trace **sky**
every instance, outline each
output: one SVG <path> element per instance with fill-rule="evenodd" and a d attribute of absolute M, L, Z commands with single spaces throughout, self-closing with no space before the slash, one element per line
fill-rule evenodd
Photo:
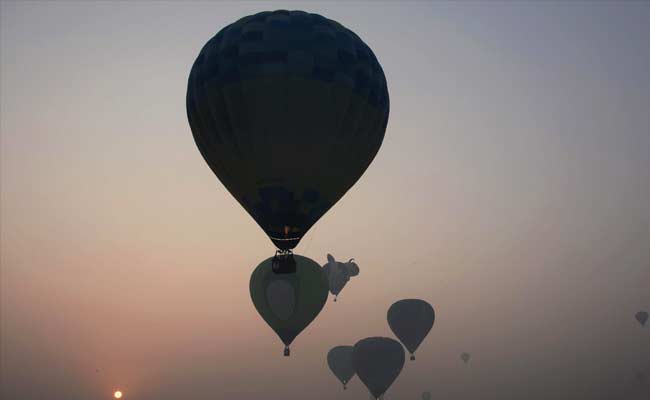
<path fill-rule="evenodd" d="M 125 2 L 1 1 L 0 18 L 0 397 L 7 400 L 109 399 L 117 387 L 128 399 L 368 399 L 367 391 L 356 377 L 344 393 L 325 363 L 328 349 L 370 336 L 392 336 L 385 313 L 395 300 L 420 297 L 432 304 L 437 314 L 433 329 L 387 393 L 384 399 L 419 399 L 422 391 L 431 391 L 434 399 L 647 399 L 650 383 L 634 380 L 639 371 L 650 376 L 650 332 L 633 319 L 636 311 L 650 309 L 650 162 L 650 2 L 298 2 Z M 196 148 L 187 120 L 185 101 L 188 73 L 202 45 L 220 29 L 245 15 L 276 9 L 300 9 L 330 17 L 354 31 L 373 49 L 386 74 L 392 110 L 380 152 L 358 183 L 313 227 L 295 251 L 324 265 L 327 252 L 339 259 L 355 258 L 360 270 L 335 303 L 330 299 L 317 319 L 293 342 L 291 358 L 282 357 L 282 343 L 256 312 L 247 289 L 252 270 L 275 251 L 270 241 L 210 171 Z M 473 354 L 467 366 L 458 358 L 463 351 Z"/>

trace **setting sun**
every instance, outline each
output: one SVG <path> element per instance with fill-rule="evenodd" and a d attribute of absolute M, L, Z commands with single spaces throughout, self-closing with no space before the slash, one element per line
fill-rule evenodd
<path fill-rule="evenodd" d="M 114 392 L 114 398 L 117 399 L 123 398 L 122 397 L 122 392 L 118 390 Z"/>

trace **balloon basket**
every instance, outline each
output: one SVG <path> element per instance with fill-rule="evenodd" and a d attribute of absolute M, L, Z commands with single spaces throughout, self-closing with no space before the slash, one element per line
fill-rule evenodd
<path fill-rule="evenodd" d="M 273 258 L 272 263 L 272 269 L 274 273 L 281 274 L 290 274 L 296 272 L 296 262 L 294 258 L 291 250 L 276 250 L 276 253 Z"/>

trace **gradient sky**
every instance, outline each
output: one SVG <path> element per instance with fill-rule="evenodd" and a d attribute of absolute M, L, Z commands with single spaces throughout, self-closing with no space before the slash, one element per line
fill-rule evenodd
<path fill-rule="evenodd" d="M 650 308 L 650 9 L 649 2 L 438 2 L 263 2 L 1 2 L 0 30 L 1 158 L 0 397 L 7 400 L 108 399 L 118 386 L 128 399 L 368 399 L 365 389 L 356 377 L 344 393 L 324 361 L 331 346 L 351 344 L 366 336 L 392 335 L 384 317 L 391 303 L 402 298 L 422 297 L 433 305 L 438 315 L 433 330 L 386 396 L 386 400 L 418 399 L 424 389 L 440 399 L 640 399 L 650 388 L 634 381 L 638 371 L 650 376 L 650 330 L 635 323 L 634 312 Z M 258 315 L 249 299 L 248 282 L 253 268 L 275 250 L 269 240 L 212 174 L 195 146 L 184 109 L 188 72 L 202 45 L 223 26 L 254 12 L 285 8 L 315 12 L 338 21 L 356 32 L 374 50 L 387 76 L 392 110 L 383 146 L 363 177 L 305 238 L 296 251 L 324 264 L 327 252 L 340 259 L 355 258 L 362 271 L 293 344 L 291 358 L 282 357 L 282 344 Z M 465 350 L 473 355 L 466 367 L 458 357 Z"/>

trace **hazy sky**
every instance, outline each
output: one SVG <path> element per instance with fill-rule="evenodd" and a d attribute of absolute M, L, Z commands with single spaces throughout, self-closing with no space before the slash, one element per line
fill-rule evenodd
<path fill-rule="evenodd" d="M 351 344 L 366 336 L 391 335 L 385 316 L 390 303 L 415 296 L 429 301 L 438 313 L 433 330 L 384 398 L 417 399 L 427 389 L 438 399 L 641 399 L 650 388 L 634 380 L 640 370 L 650 376 L 650 330 L 636 323 L 633 313 L 650 307 L 650 2 L 356 2 L 18 2 L 2 1 L 0 26 L 1 162 L 1 398 L 8 400 L 109 399 L 114 388 L 123 388 L 126 400 L 229 399 L 368 399 L 367 391 L 356 377 L 344 393 L 324 361 L 331 346 Z M 340 259 L 355 258 L 362 272 L 347 285 L 337 303 L 330 300 L 317 320 L 293 342 L 291 358 L 283 358 L 281 342 L 256 312 L 249 298 L 248 281 L 253 268 L 275 250 L 269 240 L 214 176 L 198 152 L 187 123 L 185 97 L 189 69 L 203 44 L 222 27 L 247 14 L 283 8 L 308 10 L 336 20 L 355 31 L 374 50 L 387 76 L 392 109 L 383 146 L 362 179 L 311 231 L 296 250 L 323 264 L 328 252 Z M 464 350 L 473 355 L 466 367 L 458 357 Z"/>

